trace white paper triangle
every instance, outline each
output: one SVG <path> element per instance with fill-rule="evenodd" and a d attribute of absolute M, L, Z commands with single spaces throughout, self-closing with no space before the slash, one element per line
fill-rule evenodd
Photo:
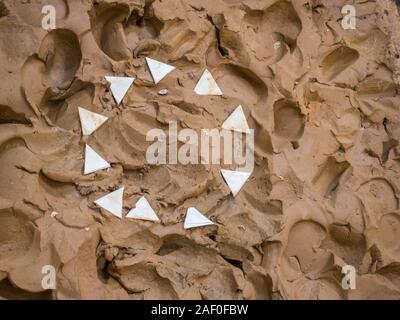
<path fill-rule="evenodd" d="M 196 94 L 201 95 L 221 95 L 223 94 L 221 90 L 210 72 L 206 69 L 200 79 L 195 89 Z"/>
<path fill-rule="evenodd" d="M 122 218 L 123 197 L 124 189 L 124 188 L 122 188 L 109 194 L 95 201 L 95 204 L 108 211 L 119 218 Z"/>
<path fill-rule="evenodd" d="M 206 217 L 195 208 L 191 207 L 193 208 L 188 208 L 184 224 L 184 229 L 187 229 L 199 227 L 210 225 L 213 225 L 214 223 Z"/>
<path fill-rule="evenodd" d="M 141 197 L 136 204 L 136 207 L 131 210 L 130 211 L 126 217 L 127 218 L 137 219 L 142 220 L 152 221 L 156 222 L 160 222 L 160 220 L 154 211 L 145 197 Z"/>
<path fill-rule="evenodd" d="M 146 58 L 147 64 L 149 68 L 155 84 L 157 84 L 168 75 L 168 74 L 176 69 L 175 67 L 158 61 L 150 58 Z"/>
<path fill-rule="evenodd" d="M 101 126 L 108 120 L 108 118 L 104 116 L 87 110 L 79 107 L 78 110 L 79 110 L 79 114 L 82 130 L 83 135 L 85 136 L 89 136 Z"/>
<path fill-rule="evenodd" d="M 108 82 L 112 83 L 111 84 L 110 88 L 115 99 L 118 105 L 121 103 L 129 89 L 133 83 L 135 79 L 136 78 L 128 77 L 120 77 L 106 76 L 105 78 Z"/>
<path fill-rule="evenodd" d="M 228 170 L 221 170 L 221 172 L 233 195 L 234 196 L 236 196 L 240 191 L 251 175 L 251 172 L 234 171 Z"/>
<path fill-rule="evenodd" d="M 99 155 L 88 145 L 86 145 L 85 155 L 85 159 L 84 174 L 87 175 L 96 172 L 96 171 L 105 169 L 110 168 L 110 164 Z"/>
<path fill-rule="evenodd" d="M 223 122 L 222 128 L 226 130 L 230 130 L 238 132 L 246 133 L 250 133 L 250 130 L 245 116 L 241 105 L 239 105 L 235 111 L 230 115 L 224 123 Z"/>

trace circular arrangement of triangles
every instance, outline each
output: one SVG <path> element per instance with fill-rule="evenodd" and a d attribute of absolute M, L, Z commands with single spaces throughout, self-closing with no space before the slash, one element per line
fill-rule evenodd
<path fill-rule="evenodd" d="M 123 201 L 124 189 L 123 187 L 96 200 L 95 204 L 117 217 L 123 219 Z M 89 136 L 103 125 L 108 119 L 107 117 L 90 111 L 80 106 L 79 113 L 83 136 Z M 127 219 L 135 219 L 156 222 L 161 222 L 157 214 L 153 209 L 148 201 L 145 197 L 141 197 L 125 217 Z M 110 89 L 117 105 L 120 105 L 134 82 L 136 78 L 128 77 L 106 76 L 105 78 L 110 84 Z M 111 167 L 109 163 L 89 145 L 87 143 L 85 153 L 84 175 L 88 175 Z M 242 188 L 253 173 L 249 172 L 226 170 L 221 170 L 221 174 L 230 189 L 233 196 L 237 196 Z M 230 115 L 222 125 L 222 129 L 248 134 L 250 131 L 242 106 L 238 106 L 234 112 Z M 205 69 L 194 90 L 197 95 L 224 95 L 209 70 Z M 177 68 L 159 61 L 147 57 L 146 61 L 155 84 L 157 84 Z M 215 224 L 195 208 L 188 208 L 183 228 L 188 229 Z"/>

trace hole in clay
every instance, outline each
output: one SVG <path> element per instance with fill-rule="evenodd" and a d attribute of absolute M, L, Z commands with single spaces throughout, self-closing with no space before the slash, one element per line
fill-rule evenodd
<path fill-rule="evenodd" d="M 326 248 L 332 251 L 347 263 L 356 266 L 360 265 L 365 254 L 366 250 L 366 242 L 365 238 L 363 234 L 355 231 L 349 225 L 331 224 L 329 227 L 329 236 L 322 242 L 321 247 Z"/>
<path fill-rule="evenodd" d="M 229 56 L 229 55 L 228 51 L 224 48 L 223 47 L 221 43 L 221 32 L 219 28 L 216 28 L 217 47 L 219 52 L 223 57 L 225 56 Z"/>
<path fill-rule="evenodd" d="M 157 255 L 161 256 L 165 256 L 173 252 L 182 248 L 184 247 L 176 241 L 179 241 L 179 239 L 174 237 L 170 237 L 165 240 L 160 248 L 156 253 Z"/>
<path fill-rule="evenodd" d="M 113 4 L 101 3 L 89 12 L 90 20 L 94 37 L 101 50 L 112 59 L 118 61 L 129 59 L 131 57 L 131 53 L 128 47 L 124 30 L 124 26 L 127 21 L 129 14 L 129 7 L 124 4 Z"/>
<path fill-rule="evenodd" d="M 228 262 L 230 264 L 240 269 L 244 268 L 243 267 L 243 265 L 242 261 L 241 261 L 227 258 L 223 256 L 222 256 L 224 260 Z"/>
<path fill-rule="evenodd" d="M 377 232 L 377 239 L 379 239 L 379 244 L 384 248 L 390 251 L 390 252 L 398 255 L 400 245 L 398 241 L 400 234 L 400 216 L 394 213 L 390 213 L 383 216 L 379 223 L 379 227 L 376 232 Z"/>
<path fill-rule="evenodd" d="M 274 133 L 278 136 L 293 141 L 300 139 L 304 132 L 305 118 L 301 113 L 295 102 L 284 99 L 282 99 L 275 102 L 274 107 L 274 119 L 275 129 Z"/>
<path fill-rule="evenodd" d="M 396 86 L 393 81 L 389 81 L 385 79 L 373 78 L 368 78 L 360 83 L 357 88 L 357 94 L 360 96 L 368 96 L 379 95 L 380 97 L 389 96 L 396 96 L 397 92 L 396 91 Z"/>
<path fill-rule="evenodd" d="M 321 196 L 327 197 L 336 190 L 339 184 L 341 177 L 346 170 L 350 168 L 350 164 L 346 161 L 342 162 L 338 162 L 334 157 L 329 157 L 319 171 L 312 181 L 314 185 L 317 189 L 317 191 Z"/>
<path fill-rule="evenodd" d="M 143 17 L 141 17 L 136 20 L 136 25 L 140 27 L 142 27 L 144 25 L 144 21 Z"/>
<path fill-rule="evenodd" d="M 291 268 L 299 269 L 305 273 L 314 273 L 319 272 L 325 268 L 332 255 L 324 250 L 316 250 L 320 247 L 320 243 L 326 238 L 326 229 L 320 224 L 311 220 L 304 220 L 298 222 L 293 225 L 290 231 L 286 249 L 285 249 L 284 253 Z M 303 240 L 307 238 L 307 242 Z"/>
<path fill-rule="evenodd" d="M 123 61 L 131 58 L 134 51 L 135 57 L 142 53 L 148 55 L 150 51 L 156 50 L 158 41 L 153 40 L 158 37 L 163 24 L 152 15 L 149 9 L 152 3 L 146 4 L 144 11 L 144 15 L 137 10 L 131 11 L 128 5 L 115 3 L 110 4 L 104 2 L 94 8 L 89 12 L 90 20 L 94 37 L 98 45 L 103 52 L 112 59 L 116 61 Z"/>
<path fill-rule="evenodd" d="M 279 33 L 280 37 L 282 37 L 282 41 L 288 45 L 291 51 L 296 47 L 297 38 L 302 29 L 301 21 L 296 11 L 291 2 L 287 1 L 275 1 L 275 3 L 266 8 L 264 11 L 258 10 L 253 10 L 247 13 L 243 20 L 242 33 L 245 44 L 258 59 L 262 60 L 270 58 L 275 54 L 275 50 L 273 46 L 276 40 L 274 34 Z"/>
<path fill-rule="evenodd" d="M 2 1 L 0 1 L 0 18 L 9 15 L 9 11 L 4 2 Z"/>
<path fill-rule="evenodd" d="M 346 46 L 340 46 L 327 55 L 324 59 L 321 65 L 324 74 L 330 82 L 332 80 L 350 66 L 357 61 L 359 57 L 359 53 L 357 51 Z"/>
<path fill-rule="evenodd" d="M 256 105 L 257 103 L 266 99 L 268 95 L 268 89 L 265 84 L 252 70 L 233 64 L 222 64 L 216 68 L 213 74 L 225 96 L 236 98 L 243 102 L 246 106 Z"/>
<path fill-rule="evenodd" d="M 73 80 L 82 60 L 82 54 L 78 38 L 72 31 L 65 29 L 58 29 L 52 31 L 46 35 L 42 42 L 39 52 L 39 58 L 44 62 L 45 62 L 48 79 L 52 87 L 64 89 L 68 88 Z"/>

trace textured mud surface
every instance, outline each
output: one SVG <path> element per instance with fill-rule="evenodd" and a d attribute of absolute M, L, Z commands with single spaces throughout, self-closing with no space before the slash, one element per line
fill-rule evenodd
<path fill-rule="evenodd" d="M 0 7 L 0 298 L 81 299 L 400 299 L 400 100 L 398 93 L 400 82 L 400 22 L 394 1 L 356 1 L 357 29 L 344 31 L 341 27 L 341 9 L 345 1 L 285 0 L 155 0 L 94 1 L 84 0 L 2 0 Z M 169 121 L 177 120 L 181 128 L 218 128 L 239 103 L 243 106 L 251 128 L 255 129 L 256 166 L 251 179 L 236 198 L 232 197 L 219 172 L 220 166 L 149 166 L 146 162 L 146 131 L 155 128 L 166 129 Z M 97 208 L 92 201 L 125 185 L 124 212 L 133 207 L 139 197 L 145 194 L 163 223 L 120 220 Z M 113 165 L 111 169 L 87 176 L 82 175 L 84 146 L 87 141 Z M 82 138 L 77 107 L 83 107 L 112 118 L 89 138 Z M 132 76 L 138 78 L 122 105 L 116 107 L 104 75 Z M 199 97 L 192 91 L 205 67 L 211 71 L 224 93 L 224 97 Z M 158 85 L 154 85 L 144 60 L 147 56 L 172 64 L 178 68 Z M 182 222 L 187 208 L 193 206 L 217 223 L 213 226 L 185 231 Z M 57 29 L 47 33 L 41 27 L 41 7 L 49 3 L 57 8 Z M 357 270 L 357 289 L 346 291 L 341 288 L 341 267 L 351 263 Z M 43 265 L 54 265 L 57 270 L 57 291 L 43 291 L 41 284 Z M 165 97 L 157 94 L 164 87 L 170 91 Z"/>

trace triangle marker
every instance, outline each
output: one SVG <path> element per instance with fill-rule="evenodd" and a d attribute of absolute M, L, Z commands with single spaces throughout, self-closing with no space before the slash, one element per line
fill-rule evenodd
<path fill-rule="evenodd" d="M 221 90 L 210 72 L 206 69 L 200 79 L 194 91 L 199 95 L 221 95 L 223 94 Z"/>
<path fill-rule="evenodd" d="M 156 222 L 160 222 L 160 220 L 148 202 L 145 197 L 141 197 L 137 203 L 136 202 L 136 207 L 131 210 L 130 211 L 126 217 L 127 218 L 128 218 L 151 221 Z"/>
<path fill-rule="evenodd" d="M 105 160 L 98 154 L 88 145 L 86 145 L 85 155 L 85 159 L 84 174 L 87 175 L 95 172 L 101 170 L 105 169 L 110 168 L 110 164 Z"/>
<path fill-rule="evenodd" d="M 122 218 L 122 214 L 123 198 L 124 188 L 122 188 L 109 194 L 95 201 L 95 205 L 96 204 L 114 215 L 119 218 Z"/>
<path fill-rule="evenodd" d="M 206 217 L 195 208 L 191 207 L 192 208 L 188 208 L 184 224 L 184 229 L 188 229 L 205 226 L 212 225 L 214 225 L 214 223 Z"/>
<path fill-rule="evenodd" d="M 104 116 L 87 110 L 79 107 L 78 109 L 79 111 L 79 115 L 82 129 L 82 133 L 85 137 L 90 135 L 104 124 L 108 119 L 108 118 Z"/>
<path fill-rule="evenodd" d="M 149 58 L 146 57 L 146 61 L 154 81 L 156 85 L 157 84 L 168 75 L 168 74 L 176 69 L 175 67 L 158 61 L 153 59 Z"/>
<path fill-rule="evenodd" d="M 233 195 L 234 196 L 236 196 L 240 191 L 251 175 L 251 172 L 234 171 L 228 170 L 221 170 L 221 172 Z"/>
<path fill-rule="evenodd" d="M 129 89 L 133 83 L 135 79 L 136 78 L 128 77 L 120 77 L 106 76 L 105 79 L 111 84 L 110 88 L 115 99 L 118 105 L 121 103 Z"/>
<path fill-rule="evenodd" d="M 227 120 L 223 123 L 222 128 L 226 130 L 230 130 L 243 133 L 250 133 L 250 130 L 245 116 L 241 105 L 239 105 L 235 111 L 227 118 Z"/>

